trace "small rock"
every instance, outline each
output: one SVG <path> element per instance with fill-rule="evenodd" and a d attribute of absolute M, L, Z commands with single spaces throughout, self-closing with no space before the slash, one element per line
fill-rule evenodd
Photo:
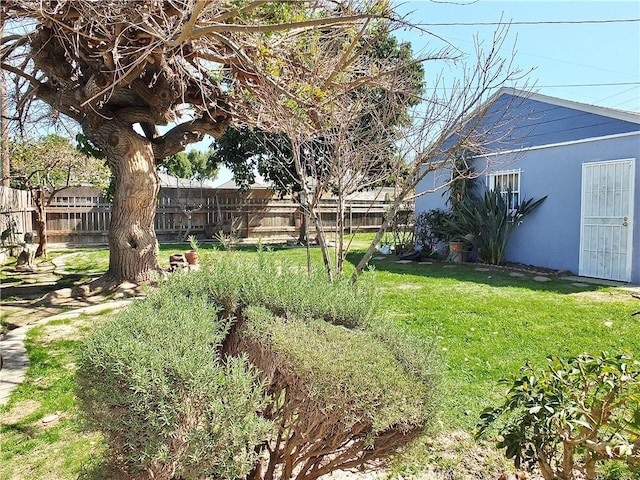
<path fill-rule="evenodd" d="M 518 272 L 511 272 L 509 275 L 512 277 L 524 277 L 525 275 L 525 274 Z"/>
<path fill-rule="evenodd" d="M 46 424 L 50 424 L 57 421 L 60 418 L 58 414 L 53 414 L 46 416 L 42 419 L 42 423 L 46 425 Z"/>
<path fill-rule="evenodd" d="M 480 272 L 487 272 L 491 271 L 491 269 L 482 267 L 477 267 L 479 268 L 475 268 L 474 270 Z"/>
<path fill-rule="evenodd" d="M 421 261 L 423 262 L 418 262 L 418 264 L 423 265 L 431 265 L 434 263 L 430 261 Z"/>
<path fill-rule="evenodd" d="M 399 264 L 404 264 L 413 263 L 412 260 L 399 260 L 395 262 Z"/>

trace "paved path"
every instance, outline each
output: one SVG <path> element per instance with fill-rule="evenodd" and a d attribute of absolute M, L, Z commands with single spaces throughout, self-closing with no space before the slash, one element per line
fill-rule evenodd
<path fill-rule="evenodd" d="M 0 373 L 0 405 L 6 404 L 12 392 L 23 380 L 29 364 L 24 342 L 28 330 L 38 325 L 54 320 L 60 320 L 78 317 L 83 314 L 89 314 L 99 312 L 106 310 L 116 310 L 126 307 L 133 299 L 124 299 L 89 306 L 70 311 L 44 318 L 33 323 L 11 330 L 0 339 L 0 353 L 3 358 L 3 364 Z"/>

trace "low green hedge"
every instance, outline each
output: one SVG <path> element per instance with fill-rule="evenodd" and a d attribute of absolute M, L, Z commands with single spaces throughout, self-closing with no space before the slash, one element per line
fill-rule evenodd
<path fill-rule="evenodd" d="M 242 356 L 222 361 L 219 350 L 227 332 L 227 325 L 217 319 L 217 311 L 204 296 L 180 295 L 172 287 L 150 293 L 146 301 L 138 301 L 107 323 L 96 328 L 79 354 L 77 377 L 80 410 L 88 427 L 102 431 L 108 443 L 113 464 L 131 476 L 140 474 L 156 479 L 180 478 L 185 479 L 208 478 L 232 479 L 244 477 L 253 467 L 256 461 L 255 446 L 265 440 L 270 423 L 256 414 L 264 405 L 263 389 L 254 370 Z"/>
<path fill-rule="evenodd" d="M 99 326 L 87 342 L 78 359 L 78 399 L 88 427 L 104 432 L 113 462 L 130 477 L 139 476 L 158 479 L 232 478 L 273 479 L 305 478 L 311 480 L 337 469 L 367 467 L 375 460 L 383 459 L 417 436 L 432 421 L 437 400 L 439 362 L 429 341 L 412 339 L 373 317 L 374 290 L 368 285 L 351 286 L 346 282 L 329 283 L 323 274 L 307 275 L 306 269 L 270 261 L 266 253 L 252 262 L 227 253 L 198 272 L 175 273 L 144 301 L 138 301 L 104 325 Z"/>
<path fill-rule="evenodd" d="M 372 461 L 386 457 L 418 435 L 433 418 L 436 402 L 437 376 L 433 375 L 428 380 L 411 373 L 396 356 L 394 351 L 373 332 L 364 330 L 353 330 L 330 324 L 322 320 L 278 317 L 263 307 L 249 307 L 243 311 L 243 319 L 234 334 L 235 353 L 247 353 L 250 361 L 256 365 L 267 384 L 272 400 L 266 409 L 267 416 L 278 425 L 280 434 L 270 443 L 270 460 L 277 475 L 262 477 L 288 479 L 304 473 L 303 478 L 313 479 L 340 468 L 364 468 Z M 433 369 L 433 356 L 424 350 L 422 360 Z"/>
<path fill-rule="evenodd" d="M 261 252 L 257 258 L 247 258 L 232 254 L 222 254 L 204 264 L 202 270 L 189 274 L 187 279 L 179 278 L 170 278 L 169 283 L 180 283 L 180 288 L 192 293 L 206 295 L 226 313 L 231 314 L 239 307 L 249 305 L 261 305 L 280 315 L 292 314 L 305 318 L 320 318 L 332 323 L 354 328 L 363 324 L 370 320 L 376 307 L 376 298 L 373 286 L 364 279 L 356 285 L 351 285 L 348 278 L 329 283 L 323 270 L 315 269 L 308 276 L 306 268 L 291 264 L 281 260 L 277 262 L 270 260 L 268 252 Z"/>

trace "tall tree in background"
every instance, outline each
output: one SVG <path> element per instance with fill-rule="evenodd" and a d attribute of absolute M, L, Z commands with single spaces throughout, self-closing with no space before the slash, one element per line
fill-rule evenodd
<path fill-rule="evenodd" d="M 4 70 L 0 69 L 0 185 L 10 187 L 10 164 L 8 147 L 9 143 L 9 131 L 8 127 L 9 113 L 5 76 Z M 0 20 L 0 38 L 4 38 L 4 16 Z"/>
<path fill-rule="evenodd" d="M 229 129 L 214 143 L 216 150 L 213 161 L 224 164 L 232 170 L 237 184 L 246 190 L 253 181 L 256 172 L 272 184 L 274 189 L 282 194 L 297 193 L 303 213 L 303 232 L 307 229 L 306 218 L 310 217 L 313 222 L 327 272 L 330 279 L 341 273 L 346 252 L 345 243 L 345 217 L 347 197 L 359 191 L 390 184 L 401 170 L 395 150 L 401 126 L 409 122 L 408 110 L 418 104 L 423 87 L 423 67 L 420 61 L 413 58 L 410 45 L 398 42 L 387 28 L 374 28 L 360 37 L 359 44 L 368 46 L 360 58 L 374 68 L 379 61 L 389 62 L 392 68 L 381 81 L 367 83 L 337 95 L 329 105 L 314 112 L 313 129 L 301 128 L 301 118 L 295 108 L 272 101 L 277 95 L 265 95 L 262 108 L 266 109 L 281 133 L 269 133 L 245 127 Z M 334 225 L 327 225 L 320 212 L 320 201 L 328 193 L 337 199 Z M 325 233 L 328 229 L 337 233 L 337 247 L 332 261 Z M 451 54 L 446 50 L 437 50 L 422 61 L 446 58 Z M 301 233 L 300 238 L 307 241 L 306 234 Z"/>
<path fill-rule="evenodd" d="M 179 152 L 165 159 L 162 164 L 161 169 L 167 173 L 175 176 L 179 178 L 201 181 L 207 179 L 213 180 L 217 177 L 219 168 L 208 159 L 215 153 L 211 150 L 207 151 L 192 150 L 188 152 Z"/>
<path fill-rule="evenodd" d="M 41 139 L 25 140 L 14 140 L 9 142 L 9 154 L 11 161 L 11 182 L 14 187 L 30 191 L 35 209 L 37 234 L 39 243 L 36 256 L 47 257 L 47 241 L 46 220 L 47 210 L 56 194 L 68 188 L 77 186 L 90 185 L 102 190 L 106 189 L 109 183 L 109 170 L 106 166 L 104 160 L 89 156 L 76 150 L 67 139 L 56 135 L 50 135 Z"/>
<path fill-rule="evenodd" d="M 116 182 L 109 235 L 110 256 L 109 268 L 102 281 L 107 284 L 123 281 L 146 282 L 159 270 L 158 247 L 153 225 L 159 187 L 157 168 L 165 158 L 184 150 L 187 144 L 201 140 L 206 133 L 218 138 L 231 122 L 241 122 L 271 131 L 280 129 L 260 107 L 265 95 L 272 95 L 300 118 L 299 128 L 313 129 L 314 112 L 335 100 L 337 95 L 383 76 L 387 69 L 383 60 L 373 65 L 362 61 L 360 38 L 388 14 L 387 1 L 361 2 L 342 0 L 331 2 L 274 1 L 231 2 L 184 0 L 153 2 L 67 0 L 44 2 L 33 0 L 4 0 L 0 13 L 7 23 L 1 45 L 2 69 L 13 76 L 19 113 L 24 114 L 35 98 L 47 104 L 56 112 L 78 123 L 89 142 L 103 152 Z M 165 133 L 159 133 L 157 126 L 169 126 Z"/>
<path fill-rule="evenodd" d="M 400 42 L 387 30 L 376 31 L 372 29 L 368 37 L 360 39 L 361 45 L 368 45 L 362 57 L 377 61 L 384 59 L 396 70 L 389 75 L 397 80 L 400 76 L 404 80 L 395 84 L 388 79 L 381 88 L 371 84 L 349 92 L 336 103 L 350 109 L 349 130 L 355 133 L 354 139 L 377 160 L 380 170 L 389 167 L 388 160 L 394 153 L 394 143 L 397 138 L 400 125 L 409 121 L 408 109 L 419 103 L 424 84 L 423 59 L 414 58 L 410 44 Z M 272 184 L 274 190 L 284 195 L 301 191 L 301 181 L 296 174 L 293 162 L 290 140 L 285 133 L 267 132 L 245 126 L 227 128 L 224 134 L 215 140 L 212 161 L 217 165 L 223 164 L 232 171 L 237 185 L 246 190 L 254 182 L 256 173 Z M 324 143 L 328 145 L 327 129 L 340 125 L 344 120 L 344 114 L 342 118 L 316 119 L 315 127 L 309 136 L 315 144 Z M 315 161 L 315 169 L 322 170 L 320 163 L 327 158 L 320 155 Z M 380 148 L 375 152 L 368 146 L 376 142 Z M 439 51 L 441 57 L 446 55 L 446 51 Z M 382 115 L 386 123 L 382 125 L 380 121 Z M 352 108 L 358 104 L 358 113 Z M 371 185 L 363 184 L 362 189 Z M 333 111 L 327 111 L 330 117 Z M 434 59 L 433 53 L 429 58 Z"/>

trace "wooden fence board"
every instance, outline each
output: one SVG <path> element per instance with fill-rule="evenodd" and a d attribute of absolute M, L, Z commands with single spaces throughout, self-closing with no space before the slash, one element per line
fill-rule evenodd
<path fill-rule="evenodd" d="M 32 207 L 31 195 L 29 191 L 21 190 L 0 186 L 0 233 L 2 233 L 4 238 L 3 244 L 15 244 L 24 241 L 24 233 L 33 231 L 32 217 L 33 205 Z"/>
<path fill-rule="evenodd" d="M 185 209 L 191 212 L 191 233 L 201 238 L 211 238 L 221 230 L 227 233 L 232 229 L 242 238 L 253 236 L 258 237 L 297 236 L 302 222 L 302 215 L 298 203 L 289 199 L 280 199 L 268 192 L 252 192 L 242 197 L 241 193 L 214 189 L 201 192 L 196 195 L 178 191 L 160 192 L 154 226 L 159 241 L 176 241 L 184 237 L 188 223 Z M 47 211 L 47 229 L 50 243 L 75 243 L 86 244 L 107 242 L 111 205 L 88 190 L 67 192 L 53 199 Z M 383 198 L 372 197 L 364 200 L 348 200 L 345 219 L 347 231 L 370 231 L 378 228 L 382 221 L 388 202 Z M 320 201 L 319 210 L 329 232 L 335 228 L 335 200 Z M 314 234 L 314 227 L 310 224 L 310 233 Z"/>

